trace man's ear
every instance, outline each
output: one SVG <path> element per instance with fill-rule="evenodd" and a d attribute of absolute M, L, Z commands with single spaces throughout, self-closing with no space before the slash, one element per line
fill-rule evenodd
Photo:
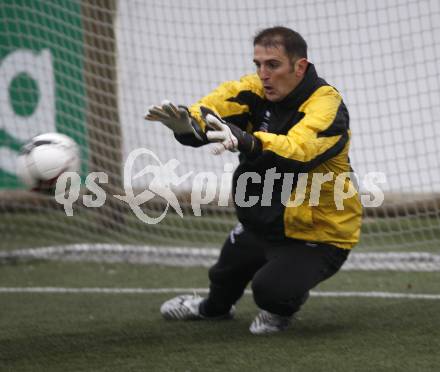
<path fill-rule="evenodd" d="M 307 69 L 307 67 L 309 63 L 306 58 L 299 58 L 295 63 L 295 75 L 298 77 L 303 77 Z"/>

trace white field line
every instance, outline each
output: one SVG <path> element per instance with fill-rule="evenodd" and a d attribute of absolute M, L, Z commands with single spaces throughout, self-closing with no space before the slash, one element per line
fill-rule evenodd
<path fill-rule="evenodd" d="M 101 288 L 97 287 L 87 288 L 74 288 L 52 287 L 0 287 L 0 293 L 25 293 L 48 294 L 161 294 L 184 293 L 195 293 L 204 294 L 208 293 L 208 288 Z M 440 300 L 440 294 L 416 294 L 388 292 L 378 292 L 374 291 L 368 292 L 340 291 L 311 291 L 311 296 L 316 297 L 336 297 L 340 298 L 346 297 L 369 298 L 398 299 Z M 246 290 L 244 294 L 251 294 L 251 290 Z"/>
<path fill-rule="evenodd" d="M 219 254 L 219 249 L 209 248 L 163 247 L 158 247 L 134 245 L 102 244 L 74 244 L 69 245 L 7 251 L 0 252 L 0 262 L 33 260 L 38 259 L 72 261 L 106 262 L 117 263 L 124 262 L 138 264 L 157 264 L 173 266 L 202 266 L 209 267 L 215 262 Z M 429 272 L 440 271 L 440 254 L 425 252 L 378 252 L 364 253 L 355 251 L 349 257 L 341 270 L 364 270 L 373 271 L 377 270 Z"/>

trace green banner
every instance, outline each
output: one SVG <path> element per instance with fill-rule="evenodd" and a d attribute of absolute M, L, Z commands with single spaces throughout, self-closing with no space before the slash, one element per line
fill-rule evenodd
<path fill-rule="evenodd" d="M 56 131 L 70 136 L 82 147 L 82 159 L 87 159 L 86 126 L 86 92 L 83 71 L 84 48 L 81 15 L 81 5 L 80 1 L 62 0 L 51 1 L 25 0 L 0 0 L 0 7 L 0 188 L 22 188 L 15 174 L 16 157 L 22 144 L 30 138 L 38 134 Z M 86 164 L 83 160 L 82 172 L 86 172 Z"/>

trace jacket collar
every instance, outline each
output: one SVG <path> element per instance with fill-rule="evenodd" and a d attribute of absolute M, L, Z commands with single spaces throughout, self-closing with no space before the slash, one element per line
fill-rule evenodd
<path fill-rule="evenodd" d="M 307 68 L 306 73 L 303 79 L 298 86 L 281 101 L 276 104 L 289 109 L 298 109 L 304 101 L 306 101 L 310 96 L 316 89 L 319 83 L 319 78 L 316 71 L 315 66 L 310 62 Z"/>

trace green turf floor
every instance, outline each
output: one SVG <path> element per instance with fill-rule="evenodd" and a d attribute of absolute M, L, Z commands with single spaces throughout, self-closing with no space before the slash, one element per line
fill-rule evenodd
<path fill-rule="evenodd" d="M 230 321 L 212 322 L 171 322 L 162 320 L 158 310 L 161 303 L 174 294 L 32 293 L 0 293 L 0 371 L 282 371 L 436 371 L 440 365 L 438 346 L 440 338 L 440 300 L 357 298 L 332 298 L 312 296 L 291 328 L 285 333 L 269 336 L 252 336 L 247 329 L 257 311 L 249 294 L 238 303 L 236 319 Z M 113 288 L 140 288 L 207 287 L 206 269 L 118 264 L 43 262 L 0 266 L 0 282 L 2 287 L 47 287 L 70 288 L 98 287 Z M 433 293 L 439 295 L 440 273 L 364 272 L 341 272 L 317 288 L 318 292 L 337 291 L 378 291 L 408 294 Z"/>

